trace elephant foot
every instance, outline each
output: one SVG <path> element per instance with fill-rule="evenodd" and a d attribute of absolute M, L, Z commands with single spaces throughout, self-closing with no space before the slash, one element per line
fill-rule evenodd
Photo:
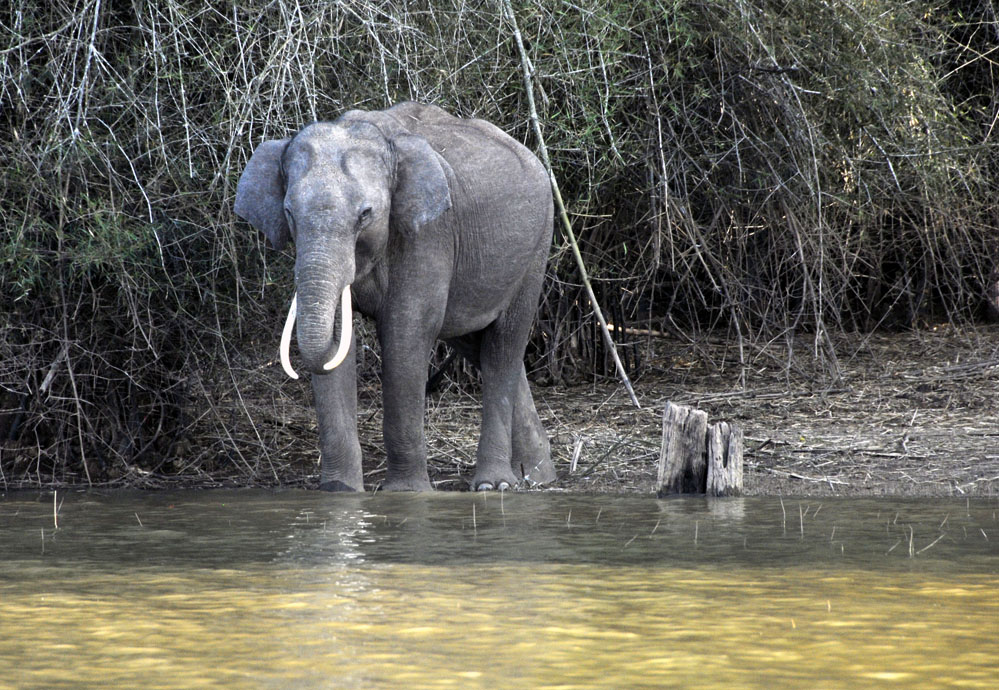
<path fill-rule="evenodd" d="M 520 478 L 527 482 L 529 486 L 534 486 L 553 482 L 556 478 L 556 474 L 553 461 L 550 456 L 547 456 L 540 461 L 536 461 L 530 464 L 520 463 L 515 464 L 513 468 L 515 474 Z"/>
<path fill-rule="evenodd" d="M 491 491 L 495 490 L 503 492 L 512 488 L 508 482 L 501 480 L 496 486 L 492 482 L 484 481 L 474 486 L 476 491 Z"/>
<path fill-rule="evenodd" d="M 382 483 L 379 490 L 397 492 L 397 491 L 424 492 L 434 491 L 427 476 L 410 478 L 390 478 Z"/>
<path fill-rule="evenodd" d="M 319 488 L 321 491 L 334 492 L 357 492 L 358 490 L 343 482 L 338 480 L 333 480 L 320 483 Z"/>
<path fill-rule="evenodd" d="M 511 471 L 502 472 L 502 471 L 493 472 L 478 470 L 471 483 L 471 487 L 476 491 L 504 491 L 512 489 L 517 485 L 518 481 Z"/>

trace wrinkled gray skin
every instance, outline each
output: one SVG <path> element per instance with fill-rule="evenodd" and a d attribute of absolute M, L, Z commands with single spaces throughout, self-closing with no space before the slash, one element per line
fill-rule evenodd
<path fill-rule="evenodd" d="M 343 288 L 350 284 L 355 309 L 375 320 L 382 352 L 386 473 L 383 490 L 429 490 L 423 414 L 429 355 L 437 339 L 444 339 L 482 371 L 483 415 L 472 488 L 482 490 L 510 488 L 526 477 L 532 484 L 554 479 L 549 442 L 537 414 L 525 374 L 523 355 L 539 297 L 552 233 L 553 207 L 549 180 L 542 164 L 524 147 L 487 121 L 459 119 L 436 107 L 404 102 L 382 112 L 349 111 L 333 123 L 312 123 L 290 139 L 264 142 L 256 149 L 238 184 L 235 210 L 281 249 L 290 236 L 296 247 L 295 275 L 298 304 L 297 338 L 301 362 L 311 375 L 320 433 L 322 489 L 363 490 L 361 454 L 356 425 L 356 389 L 354 344 L 344 364 L 328 373 L 322 369 L 336 345 L 334 322 Z"/>

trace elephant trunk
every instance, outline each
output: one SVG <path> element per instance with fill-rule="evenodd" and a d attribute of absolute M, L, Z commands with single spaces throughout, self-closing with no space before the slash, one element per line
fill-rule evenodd
<path fill-rule="evenodd" d="M 341 364 L 346 358 L 352 342 L 352 305 L 349 283 L 343 289 L 340 302 L 341 322 L 340 336 L 335 352 L 329 357 L 333 336 L 333 326 L 335 318 L 335 304 L 324 309 L 320 306 L 315 314 L 307 314 L 298 325 L 299 347 L 307 367 L 312 371 L 319 373 L 331 371 Z M 281 338 L 280 359 L 285 372 L 293 379 L 299 379 L 290 362 L 290 346 L 291 334 L 298 315 L 298 293 L 296 293 L 290 306 Z"/>

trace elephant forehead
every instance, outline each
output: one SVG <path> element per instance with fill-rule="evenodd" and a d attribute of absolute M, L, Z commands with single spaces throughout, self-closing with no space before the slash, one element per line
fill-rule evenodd
<path fill-rule="evenodd" d="M 342 180 L 330 176 L 310 174 L 300 179 L 289 186 L 285 201 L 285 205 L 288 210 L 297 213 L 314 215 L 323 211 L 342 210 L 349 206 L 352 185 L 343 184 Z"/>
<path fill-rule="evenodd" d="M 384 138 L 380 136 L 377 129 L 370 127 L 347 126 L 336 123 L 319 122 L 311 124 L 302 129 L 289 143 L 285 155 L 294 158 L 304 157 L 331 160 L 339 158 L 350 152 L 366 152 L 372 155 L 382 154 L 387 148 Z"/>
<path fill-rule="evenodd" d="M 388 150 L 384 142 L 333 123 L 315 123 L 302 130 L 289 144 L 284 155 L 284 165 L 290 182 L 313 176 L 323 179 L 327 184 L 335 182 L 341 184 L 360 181 L 387 173 L 386 155 Z"/>

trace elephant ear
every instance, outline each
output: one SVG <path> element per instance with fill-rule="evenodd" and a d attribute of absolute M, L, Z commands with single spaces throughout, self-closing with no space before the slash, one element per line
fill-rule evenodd
<path fill-rule="evenodd" d="M 451 207 L 451 199 L 444 167 L 449 167 L 446 161 L 436 153 L 424 137 L 407 134 L 399 134 L 391 139 L 396 158 L 395 173 L 395 184 L 392 195 L 391 212 L 392 223 L 411 238 L 425 225 L 434 220 Z"/>
<path fill-rule="evenodd" d="M 265 141 L 257 147 L 242 174 L 238 183 L 234 209 L 236 214 L 248 221 L 252 226 L 263 232 L 276 249 L 283 249 L 289 237 L 289 230 L 284 213 L 284 187 L 281 174 L 281 158 L 289 139 Z"/>

